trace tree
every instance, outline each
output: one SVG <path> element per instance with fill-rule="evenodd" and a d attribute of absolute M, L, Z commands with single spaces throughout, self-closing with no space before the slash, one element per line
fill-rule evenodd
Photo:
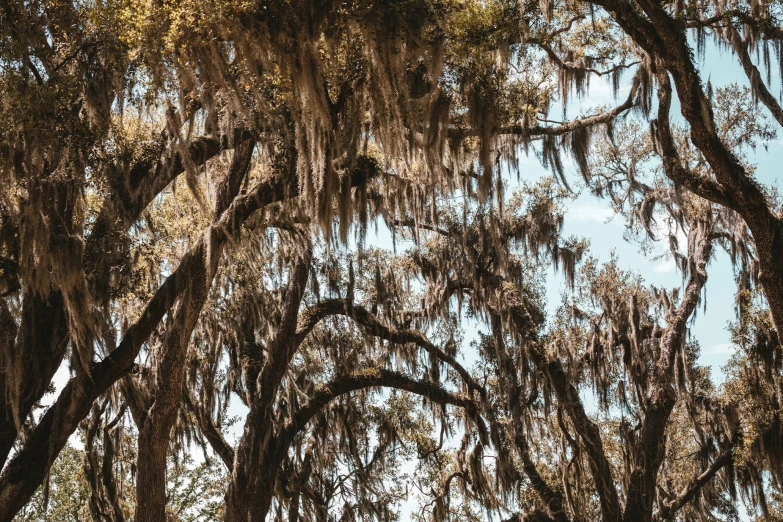
<path fill-rule="evenodd" d="M 709 34 L 716 44 L 727 47 L 742 66 L 755 105 L 761 104 L 778 124 L 782 123 L 779 101 L 770 93 L 769 48 L 776 46 L 780 36 L 777 4 L 724 4 L 695 2 L 688 5 L 617 2 L 594 2 L 609 13 L 618 25 L 646 54 L 658 84 L 658 112 L 652 126 L 652 134 L 667 177 L 677 186 L 722 206 L 742 221 L 724 234 L 724 241 L 739 269 L 739 312 L 743 316 L 759 290 L 764 293 L 760 308 L 771 316 L 762 337 L 765 348 L 746 352 L 746 363 L 759 364 L 765 368 L 763 379 L 745 390 L 763 396 L 751 400 L 765 403 L 777 410 L 781 394 L 760 391 L 764 387 L 780 388 L 778 332 L 783 324 L 783 308 L 781 302 L 780 207 L 775 189 L 758 183 L 753 168 L 742 155 L 742 143 L 758 132 L 752 125 L 733 129 L 733 117 L 748 112 L 749 106 L 738 106 L 726 92 L 715 95 L 709 82 L 704 85 L 689 42 L 689 34 L 694 35 L 699 49 L 703 49 Z M 687 126 L 689 151 L 683 154 L 683 136 L 678 139 L 670 124 L 670 110 L 673 92 L 672 82 Z M 779 429 L 777 416 L 773 414 L 760 430 L 766 440 L 774 439 Z M 776 450 L 764 456 L 775 483 L 779 481 Z M 751 54 L 754 48 L 768 72 L 765 81 Z M 763 480 L 757 471 L 751 471 L 747 480 L 759 486 Z M 770 516 L 762 492 L 758 499 L 765 516 Z M 753 241 L 745 240 L 749 232 Z M 643 515 L 649 517 L 649 509 Z"/>
<path fill-rule="evenodd" d="M 776 413 L 763 422 L 714 389 L 695 361 L 697 346 L 685 341 L 716 245 L 735 253 L 742 270 L 740 295 L 758 295 L 757 274 L 774 319 L 777 315 L 777 222 L 771 202 L 739 155 L 744 144 L 772 136 L 750 103 L 724 93 L 711 101 L 698 81 L 685 37 L 687 26 L 720 26 L 743 11 L 703 5 L 720 16 L 675 24 L 665 5 L 581 4 L 506 1 L 202 2 L 170 3 L 11 1 L 0 7 L 2 82 L 2 193 L 0 197 L 0 398 L 0 520 L 11 520 L 42 486 L 72 433 L 83 426 L 90 517 L 120 521 L 131 515 L 117 493 L 127 479 L 116 472 L 117 448 L 135 445 L 134 521 L 158 521 L 189 512 L 174 505 L 189 496 L 167 472 L 193 443 L 218 457 L 228 471 L 224 505 L 226 520 L 325 519 L 339 509 L 344 519 L 394 517 L 389 504 L 400 497 L 399 456 L 414 445 L 430 483 L 421 491 L 432 503 L 421 512 L 438 520 L 478 516 L 482 509 L 522 519 L 660 519 L 724 509 L 737 483 L 756 496 L 764 494 L 764 472 L 779 480 Z M 645 287 L 611 265 L 576 268 L 586 249 L 581 241 L 559 237 L 566 189 L 549 180 L 509 199 L 507 167 L 522 150 L 533 150 L 567 188 L 561 153 L 568 152 L 594 190 L 612 195 L 616 209 L 652 237 L 656 217 L 688 240 L 671 248 L 685 279 L 683 293 Z M 742 338 L 770 338 L 771 347 L 738 363 L 735 384 L 774 413 L 781 381 L 777 339 L 757 322 Z M 591 76 L 611 75 L 616 87 L 624 70 L 634 69 L 628 97 L 614 109 L 600 108 L 569 121 L 552 122 L 550 108 L 588 90 Z M 546 323 L 539 284 L 545 265 L 560 266 L 577 290 L 556 321 Z M 616 141 L 615 121 L 635 106 L 649 112 L 654 84 L 658 87 L 658 117 L 641 152 L 627 145 L 640 129 L 623 127 Z M 367 226 L 383 222 L 412 249 L 402 254 L 364 248 Z M 475 368 L 459 363 L 461 324 L 464 316 L 489 330 L 478 347 Z M 224 432 L 230 400 L 240 400 L 249 411 L 235 447 Z M 36 407 L 67 358 L 73 376 L 41 416 Z M 690 130 L 690 142 L 668 122 L 673 80 Z M 758 8 L 746 20 L 748 36 L 772 38 L 771 15 Z M 659 155 L 664 175 L 655 186 L 640 183 L 635 173 Z M 758 356 L 765 363 L 764 387 L 743 370 Z M 589 384 L 600 403 L 597 412 L 588 411 L 579 394 Z M 753 95 L 772 106 L 757 76 L 749 66 Z M 607 158 L 624 168 L 603 171 L 590 152 Z M 122 438 L 129 415 L 139 434 L 134 442 Z M 683 463 L 674 449 L 698 453 L 700 461 Z M 669 442 L 675 427 L 699 440 Z M 741 38 L 734 48 L 742 60 L 748 48 Z M 427 414 L 432 430 L 412 425 Z M 443 445 L 457 436 L 462 440 L 454 452 Z M 546 444 L 533 445 L 533 433 L 545 434 Z"/>
<path fill-rule="evenodd" d="M 86 520 L 89 516 L 88 506 L 89 488 L 84 472 L 81 452 L 72 446 L 68 445 L 63 450 L 52 467 L 46 484 L 36 492 L 29 502 L 14 520 L 21 522 L 48 520 L 59 522 Z"/>

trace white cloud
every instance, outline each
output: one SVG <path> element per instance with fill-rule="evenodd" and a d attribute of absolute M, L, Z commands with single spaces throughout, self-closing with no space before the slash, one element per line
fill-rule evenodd
<path fill-rule="evenodd" d="M 668 258 L 662 259 L 653 267 L 653 271 L 657 273 L 672 273 L 676 271 L 676 265 L 673 258 L 669 257 Z"/>
<path fill-rule="evenodd" d="M 724 343 L 720 344 L 714 345 L 708 348 L 705 353 L 712 355 L 729 355 L 733 354 L 736 350 L 736 345 L 733 343 Z"/>
<path fill-rule="evenodd" d="M 609 208 L 596 205 L 578 205 L 567 210 L 565 217 L 567 221 L 577 221 L 597 223 L 605 223 L 613 218 L 615 214 L 613 210 Z"/>

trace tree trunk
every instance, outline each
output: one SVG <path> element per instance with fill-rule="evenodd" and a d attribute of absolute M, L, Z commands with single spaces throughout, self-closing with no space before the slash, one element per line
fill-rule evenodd
<path fill-rule="evenodd" d="M 138 454 L 136 492 L 136 514 L 134 520 L 138 522 L 164 522 L 166 518 L 166 456 L 169 442 L 170 422 L 150 422 L 149 418 L 139 433 L 138 444 Z"/>
<path fill-rule="evenodd" d="M 676 402 L 676 396 L 673 388 L 657 386 L 652 393 L 652 404 L 645 417 L 638 445 L 633 449 L 634 455 L 635 469 L 632 471 L 625 509 L 623 515 L 623 520 L 627 522 L 648 522 L 652 520 L 653 509 L 657 492 L 657 477 L 666 452 L 665 430 L 671 413 Z"/>
<path fill-rule="evenodd" d="M 135 522 L 156 522 L 165 520 L 166 496 L 166 460 L 171 430 L 176 420 L 180 402 L 185 371 L 185 361 L 190 338 L 203 305 L 207 298 L 210 284 L 222 249 L 216 244 L 208 254 L 204 255 L 201 262 L 192 267 L 189 291 L 184 292 L 162 344 L 152 353 L 152 404 L 139 430 L 138 451 L 138 470 L 136 486 L 137 501 Z"/>
<path fill-rule="evenodd" d="M 286 370 L 298 347 L 298 342 L 296 334 L 299 311 L 309 274 L 310 251 L 304 258 L 298 260 L 291 273 L 277 334 L 268 351 L 268 358 L 256 382 L 247 383 L 252 400 L 244 431 L 237 450 L 231 482 L 226 493 L 226 520 L 230 522 L 264 521 L 270 507 L 277 471 L 287 448 L 279 448 L 273 427 L 273 404 Z"/>
<path fill-rule="evenodd" d="M 185 361 L 190 340 L 202 309 L 209 296 L 209 292 L 226 239 L 218 236 L 209 228 L 205 233 L 208 247 L 192 266 L 187 286 L 166 332 L 164 341 L 152 355 L 152 405 L 140 429 L 139 440 L 137 488 L 137 509 L 135 522 L 156 522 L 165 520 L 166 498 L 166 460 L 171 430 L 175 422 L 183 394 L 182 390 L 185 373 Z M 214 221 L 218 221 L 237 195 L 242 182 L 250 167 L 255 142 L 249 141 L 238 145 L 227 173 L 219 186 Z"/>
<path fill-rule="evenodd" d="M 256 469 L 257 477 L 248 477 L 244 474 L 234 476 L 235 481 L 245 480 L 246 487 L 240 489 L 231 487 L 225 498 L 226 506 L 225 522 L 250 522 L 266 520 L 266 516 L 271 506 L 274 488 L 274 475 L 268 467 L 264 470 Z"/>
<path fill-rule="evenodd" d="M 278 463 L 281 459 L 269 446 L 274 446 L 270 419 L 272 411 L 270 400 L 270 405 L 261 411 L 256 407 L 248 414 L 243 435 L 237 449 L 232 478 L 225 497 L 227 522 L 247 522 L 265 519 L 271 506 L 272 496 Z"/>

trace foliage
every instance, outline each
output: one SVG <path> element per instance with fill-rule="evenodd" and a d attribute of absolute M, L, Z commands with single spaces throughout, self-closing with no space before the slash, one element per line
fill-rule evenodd
<path fill-rule="evenodd" d="M 88 501 L 90 493 L 90 489 L 84 474 L 82 453 L 75 447 L 68 445 L 60 454 L 51 469 L 47 484 L 38 489 L 30 501 L 14 520 L 21 522 L 36 522 L 40 521 L 65 522 L 74 522 L 89 519 Z"/>

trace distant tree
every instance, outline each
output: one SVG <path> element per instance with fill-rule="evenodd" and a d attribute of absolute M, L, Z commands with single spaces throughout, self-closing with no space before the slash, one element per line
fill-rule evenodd
<path fill-rule="evenodd" d="M 62 522 L 75 522 L 90 519 L 88 504 L 90 491 L 83 468 L 83 453 L 71 445 L 67 445 L 60 454 L 51 469 L 46 483 L 40 488 L 36 492 L 29 502 L 13 520 L 20 522 L 37 522 L 41 521 Z"/>
<path fill-rule="evenodd" d="M 91 418 L 83 433 L 88 439 L 87 447 L 83 450 L 69 443 L 55 460 L 46 481 L 14 519 L 15 522 L 64 522 L 132 520 L 135 507 L 134 484 L 136 438 L 132 431 L 117 429 L 117 424 L 109 429 L 110 439 L 89 442 L 89 437 L 96 434 L 89 429 L 101 425 L 101 415 Z M 197 464 L 189 454 L 170 459 L 167 480 L 168 505 L 167 520 L 174 522 L 204 522 L 222 519 L 222 499 L 225 489 L 225 473 L 214 458 Z M 109 477 L 116 479 L 116 489 L 112 491 L 112 498 L 117 504 L 106 504 L 105 480 Z"/>

